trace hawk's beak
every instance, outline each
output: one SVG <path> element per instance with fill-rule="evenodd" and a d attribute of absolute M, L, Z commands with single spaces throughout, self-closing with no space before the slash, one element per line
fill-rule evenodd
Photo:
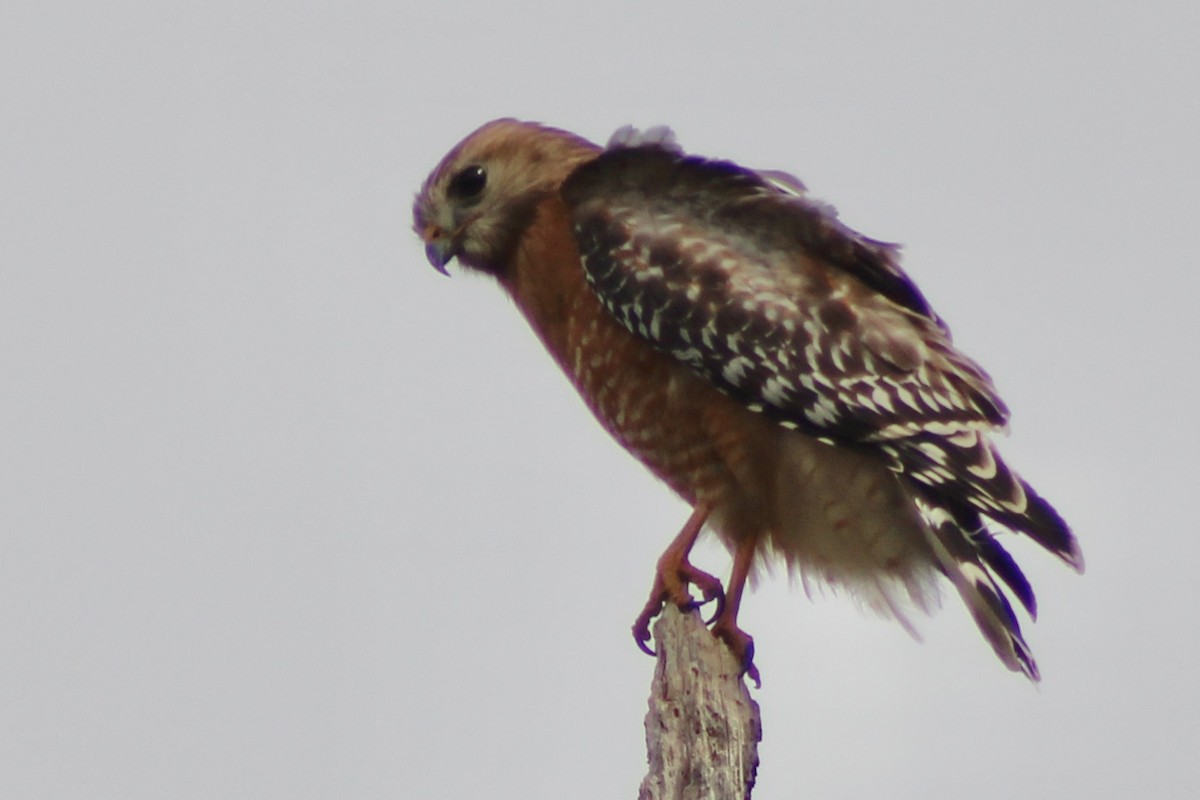
<path fill-rule="evenodd" d="M 426 256 L 431 265 L 441 274 L 448 276 L 449 274 L 445 265 L 455 256 L 450 251 L 448 240 L 427 243 L 425 247 Z"/>
<path fill-rule="evenodd" d="M 424 232 L 422 238 L 425 243 L 425 250 L 426 256 L 431 265 L 440 273 L 449 276 L 446 265 L 449 261 L 456 257 L 457 253 L 453 239 L 437 226 L 429 226 Z"/>

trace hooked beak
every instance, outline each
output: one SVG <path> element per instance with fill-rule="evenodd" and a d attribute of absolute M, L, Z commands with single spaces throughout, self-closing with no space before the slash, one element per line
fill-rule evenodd
<path fill-rule="evenodd" d="M 456 247 L 452 237 L 448 235 L 441 229 L 435 226 L 430 226 L 424 232 L 422 238 L 425 243 L 425 250 L 426 256 L 431 265 L 441 274 L 449 276 L 445 265 L 451 260 L 457 256 Z"/>

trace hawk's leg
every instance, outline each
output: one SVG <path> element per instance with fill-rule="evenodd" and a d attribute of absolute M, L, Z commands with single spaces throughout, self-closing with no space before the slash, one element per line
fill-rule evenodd
<path fill-rule="evenodd" d="M 739 661 L 745 673 L 755 682 L 756 686 L 761 686 L 759 674 L 753 663 L 754 647 L 753 638 L 737 625 L 737 620 L 740 604 L 758 540 L 757 537 L 751 536 L 738 543 L 734 555 L 733 565 L 724 604 L 714 620 L 712 627 L 713 634 L 725 641 Z"/>
<path fill-rule="evenodd" d="M 718 609 L 714 619 L 722 616 L 724 608 L 724 595 L 719 579 L 693 566 L 687 558 L 710 512 L 708 505 L 701 501 L 695 507 L 691 515 L 680 532 L 663 553 L 658 562 L 653 587 L 648 601 L 633 625 L 633 634 L 640 648 L 651 656 L 655 654 L 647 643 L 651 640 L 650 623 L 660 612 L 667 601 L 672 602 L 682 609 L 692 608 L 698 605 L 687 588 L 689 584 L 697 587 L 703 598 L 701 604 L 717 599 Z"/>

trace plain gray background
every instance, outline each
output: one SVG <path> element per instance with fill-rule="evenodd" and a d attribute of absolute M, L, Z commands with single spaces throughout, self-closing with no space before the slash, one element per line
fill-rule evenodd
<path fill-rule="evenodd" d="M 1082 578 L 1022 541 L 1010 543 L 1040 594 L 1042 618 L 1026 630 L 1045 674 L 1039 689 L 1002 669 L 954 596 L 922 628 L 923 645 L 839 597 L 807 599 L 780 576 L 748 597 L 742 622 L 757 637 L 765 728 L 758 798 L 1190 798 L 1200 795 L 1197 530 L 1197 217 L 1200 182 L 1200 6 L 1195 3 L 758 3 L 368 2 L 50 3 L 6 1 L 0 14 L 0 789 L 5 798 L 633 798 L 644 769 L 642 718 L 653 665 L 628 636 L 660 552 L 688 510 L 606 437 L 498 290 L 482 279 L 434 274 L 409 228 L 411 195 L 449 146 L 485 120 L 508 115 L 545 121 L 602 141 L 619 125 L 670 123 L 688 150 L 796 173 L 861 232 L 906 244 L 905 265 L 1015 411 L 1005 454 L 1077 528 L 1090 568 Z M 699 562 L 724 575 L 728 557 L 710 543 Z"/>

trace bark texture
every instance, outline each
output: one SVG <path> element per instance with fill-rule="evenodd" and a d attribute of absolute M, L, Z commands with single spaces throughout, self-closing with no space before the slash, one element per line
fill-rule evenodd
<path fill-rule="evenodd" d="M 645 723 L 649 769 L 640 789 L 639 800 L 734 800 L 751 797 L 758 764 L 757 746 L 762 737 L 758 704 L 752 700 L 738 664 L 729 649 L 706 629 L 697 612 L 682 612 L 669 602 L 653 627 L 657 661 Z"/>

